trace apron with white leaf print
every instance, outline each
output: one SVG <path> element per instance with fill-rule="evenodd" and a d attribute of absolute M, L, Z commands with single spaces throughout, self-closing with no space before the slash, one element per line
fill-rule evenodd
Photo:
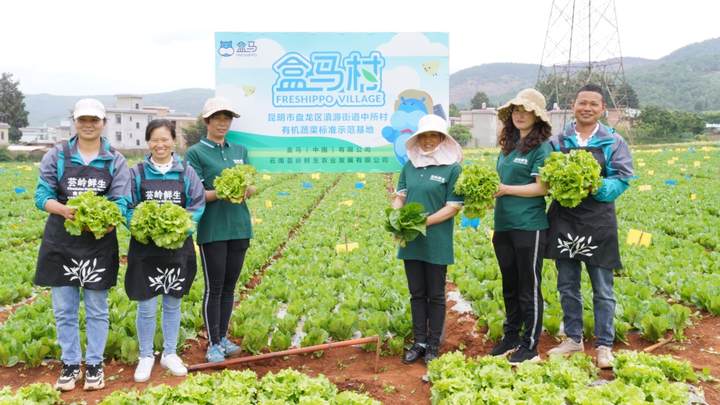
<path fill-rule="evenodd" d="M 47 220 L 39 253 L 34 281 L 36 285 L 53 287 L 64 286 L 77 286 L 94 290 L 104 290 L 116 285 L 119 264 L 117 234 L 115 229 L 98 240 L 91 232 L 83 232 L 78 236 L 70 235 L 64 228 L 64 217 L 51 213 Z M 109 170 L 110 161 L 106 161 L 104 168 L 73 164 L 71 160 L 71 154 L 68 144 L 64 141 L 63 148 L 64 158 L 63 175 L 58 184 L 57 201 L 65 204 L 70 198 L 90 190 L 101 196 L 105 195 L 110 188 L 113 179 Z"/>
<path fill-rule="evenodd" d="M 548 211 L 549 226 L 547 237 L 546 257 L 553 259 L 573 259 L 583 261 L 588 265 L 611 269 L 617 269 L 622 268 L 619 251 L 618 242 L 617 223 L 614 202 L 600 202 L 588 195 L 577 207 L 571 208 L 563 207 L 553 200 Z M 606 161 L 602 149 L 597 147 L 576 148 L 590 152 L 600 165 L 602 178 L 606 176 Z M 570 149 L 564 147 L 564 135 L 559 137 L 560 152 L 569 153 Z"/>
<path fill-rule="evenodd" d="M 131 238 L 128 255 L 128 265 L 125 280 L 125 287 L 128 297 L 132 300 L 146 300 L 157 295 L 169 295 L 179 298 L 186 294 L 190 289 L 196 273 L 196 257 L 192 237 L 189 235 L 180 249 L 168 249 L 159 247 L 151 241 L 147 244 L 140 243 L 135 238 Z M 141 201 L 154 200 L 158 202 L 176 204 L 186 208 L 186 197 L 184 189 L 184 169 L 177 180 L 147 179 L 145 175 L 144 163 L 140 163 L 137 167 L 141 177 L 140 188 L 140 195 Z"/>

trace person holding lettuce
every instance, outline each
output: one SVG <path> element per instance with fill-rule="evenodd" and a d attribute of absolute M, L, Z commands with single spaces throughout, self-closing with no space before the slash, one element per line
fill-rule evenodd
<path fill-rule="evenodd" d="M 79 235 L 71 235 L 65 228 L 65 220 L 76 220 L 76 210 L 68 205 L 69 200 L 89 190 L 115 203 L 124 216 L 130 203 L 130 175 L 124 156 L 110 145 L 110 141 L 102 135 L 106 122 L 106 111 L 102 103 L 95 99 L 81 99 L 75 104 L 73 116 L 76 135 L 50 149 L 42 158 L 35 200 L 36 207 L 49 213 L 39 251 L 34 281 L 36 285 L 50 287 L 58 341 L 61 351 L 62 370 L 54 388 L 63 391 L 71 391 L 84 374 L 81 369 L 82 355 L 80 336 L 79 306 L 82 295 L 85 305 L 87 342 L 85 360 L 84 390 L 96 390 L 104 387 L 103 358 L 109 327 L 108 290 L 116 284 L 119 265 L 119 254 L 116 230 L 112 227 L 100 238 L 85 230 Z"/>
<path fill-rule="evenodd" d="M 529 88 L 521 91 L 513 99 L 498 109 L 498 117 L 503 125 L 499 138 L 500 151 L 496 164 L 496 168 L 500 182 L 495 196 L 494 229 L 492 241 L 501 274 L 506 316 L 503 339 L 491 350 L 491 355 L 500 356 L 510 355 L 510 364 L 516 364 L 526 361 L 539 361 L 537 347 L 542 327 L 544 303 L 541 288 L 543 255 L 548 225 L 544 195 L 548 192 L 546 186 L 540 179 L 539 170 L 552 150 L 547 141 L 551 135 L 550 121 L 545 109 L 546 103 L 544 96 L 535 89 Z"/>
<path fill-rule="evenodd" d="M 148 381 L 155 361 L 153 347 L 156 323 L 157 296 L 162 295 L 162 316 L 163 352 L 160 361 L 161 366 L 177 377 L 187 375 L 187 370 L 176 351 L 181 315 L 180 308 L 182 296 L 189 292 L 196 273 L 196 255 L 191 235 L 187 235 L 184 245 L 176 250 L 157 246 L 151 239 L 146 245 L 132 236 L 129 247 L 127 271 L 125 277 L 125 288 L 129 298 L 138 301 L 136 322 L 140 355 L 134 375 L 135 382 Z M 145 138 L 151 154 L 131 169 L 132 200 L 134 209 L 144 201 L 156 201 L 163 203 L 176 204 L 186 209 L 195 224 L 203 214 L 205 203 L 204 188 L 194 169 L 174 153 L 176 134 L 174 125 L 167 119 L 154 119 L 146 127 Z M 127 222 L 131 224 L 134 210 L 129 210 Z"/>
<path fill-rule="evenodd" d="M 402 168 L 392 204 L 392 208 L 401 208 L 404 204 L 414 202 L 422 204 L 428 215 L 426 219 L 426 235 L 421 235 L 399 248 L 398 258 L 403 260 L 409 288 L 414 341 L 413 346 L 404 353 L 402 361 L 407 365 L 423 357 L 426 364 L 438 356 L 440 342 L 445 320 L 445 286 L 447 265 L 454 263 L 453 242 L 453 217 L 462 209 L 463 198 L 455 194 L 454 187 L 461 172 L 462 148 L 448 133 L 447 122 L 440 116 L 429 114 L 419 120 L 417 131 L 405 143 L 409 160 Z"/>
<path fill-rule="evenodd" d="M 198 224 L 197 236 L 205 280 L 205 291 L 202 310 L 209 342 L 206 356 L 207 362 L 219 362 L 240 351 L 240 347 L 231 341 L 226 336 L 233 307 L 235 286 L 239 278 L 252 233 L 250 212 L 244 199 L 240 204 L 218 198 L 214 183 L 215 179 L 225 169 L 236 165 L 249 164 L 247 149 L 241 145 L 227 142 L 226 137 L 233 119 L 240 116 L 227 99 L 216 97 L 207 100 L 203 108 L 202 116 L 207 127 L 207 136 L 188 149 L 186 156 L 188 162 L 198 174 L 205 190 L 206 206 L 203 215 Z M 255 188 L 249 185 L 245 194 L 246 199 L 254 193 Z"/>

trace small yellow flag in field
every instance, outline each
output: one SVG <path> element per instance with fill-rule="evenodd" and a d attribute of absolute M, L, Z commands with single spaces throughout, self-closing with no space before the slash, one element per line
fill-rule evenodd
<path fill-rule="evenodd" d="M 648 170 L 647 174 L 651 176 L 654 175 L 654 170 Z"/>
<path fill-rule="evenodd" d="M 264 221 L 260 218 L 252 217 L 251 219 L 251 223 L 254 224 L 260 224 Z"/>
<path fill-rule="evenodd" d="M 321 179 L 320 178 L 320 173 L 313 173 L 312 175 L 311 173 L 311 178 L 317 180 Z"/>
<path fill-rule="evenodd" d="M 639 162 L 638 165 L 638 167 L 644 167 L 645 165 L 645 163 L 643 162 Z"/>
<path fill-rule="evenodd" d="M 682 167 L 678 170 L 681 170 L 679 171 L 683 173 L 687 170 L 686 169 L 685 167 Z"/>
<path fill-rule="evenodd" d="M 668 166 L 669 165 L 673 165 L 675 164 L 675 160 L 671 159 L 667 161 Z"/>
<path fill-rule="evenodd" d="M 627 237 L 626 244 L 630 245 L 643 246 L 649 246 L 651 242 L 652 238 L 652 234 L 648 233 L 635 229 L 629 229 Z"/>
<path fill-rule="evenodd" d="M 640 185 L 638 188 L 639 191 L 648 191 L 652 190 L 652 186 L 650 185 Z"/>
<path fill-rule="evenodd" d="M 271 200 L 265 200 L 265 208 L 272 208 L 273 204 Z"/>
<path fill-rule="evenodd" d="M 358 179 L 362 180 L 366 178 L 366 177 L 365 173 L 356 173 Z"/>
<path fill-rule="evenodd" d="M 710 158 L 710 156 L 704 156 L 705 161 L 706 160 L 709 160 Z"/>
<path fill-rule="evenodd" d="M 641 235 L 639 243 L 640 247 L 641 246 L 649 247 L 651 243 L 652 238 L 652 234 L 643 232 Z"/>
<path fill-rule="evenodd" d="M 266 174 L 262 176 L 262 179 L 265 180 L 271 180 L 271 176 Z"/>
<path fill-rule="evenodd" d="M 692 201 L 697 199 L 696 193 L 695 195 L 693 192 L 690 196 L 690 200 Z"/>
<path fill-rule="evenodd" d="M 350 243 L 337 244 L 335 249 L 336 249 L 337 254 L 338 253 L 350 252 L 359 248 L 359 244 L 356 242 L 348 242 Z"/>
<path fill-rule="evenodd" d="M 488 229 L 487 233 L 489 238 L 492 239 L 494 235 L 494 231 L 490 229 Z"/>
<path fill-rule="evenodd" d="M 694 161 L 693 164 L 694 167 L 699 167 L 701 166 L 701 162 L 699 161 Z"/>
<path fill-rule="evenodd" d="M 703 151 L 710 151 L 711 149 L 710 147 L 704 146 L 700 149 Z"/>
<path fill-rule="evenodd" d="M 353 204 L 353 200 L 345 200 L 340 202 L 339 205 L 343 205 L 349 207 L 351 207 Z"/>

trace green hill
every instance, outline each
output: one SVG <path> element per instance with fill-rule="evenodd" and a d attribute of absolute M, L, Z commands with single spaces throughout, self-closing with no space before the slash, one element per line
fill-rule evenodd
<path fill-rule="evenodd" d="M 628 57 L 622 59 L 628 82 L 636 89 L 641 105 L 653 105 L 682 110 L 720 110 L 720 38 L 715 38 L 683 47 L 658 60 Z M 521 89 L 535 84 L 540 65 L 530 64 L 492 63 L 477 66 L 459 71 L 450 76 L 450 101 L 459 105 L 468 105 L 471 98 L 478 91 L 484 91 L 493 103 L 498 104 L 505 102 Z"/>
<path fill-rule="evenodd" d="M 115 95 L 64 96 L 45 94 L 25 95 L 26 108 L 29 113 L 30 126 L 41 126 L 45 123 L 49 126 L 57 125 L 60 121 L 69 117 L 75 102 L 80 98 L 89 97 L 97 98 L 108 107 L 115 106 Z M 214 89 L 183 89 L 169 92 L 148 94 L 143 95 L 144 104 L 150 106 L 166 106 L 179 113 L 197 114 L 201 111 L 204 100 L 214 95 Z"/>

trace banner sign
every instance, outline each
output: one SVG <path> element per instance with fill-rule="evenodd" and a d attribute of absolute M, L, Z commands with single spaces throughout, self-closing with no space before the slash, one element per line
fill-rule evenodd
<path fill-rule="evenodd" d="M 220 32 L 215 34 L 216 95 L 228 98 L 242 116 L 233 121 L 227 140 L 247 146 L 251 164 L 263 172 L 397 172 L 408 159 L 403 143 L 416 129 L 420 117 L 432 113 L 447 119 L 449 104 L 448 33 L 250 33 Z"/>

